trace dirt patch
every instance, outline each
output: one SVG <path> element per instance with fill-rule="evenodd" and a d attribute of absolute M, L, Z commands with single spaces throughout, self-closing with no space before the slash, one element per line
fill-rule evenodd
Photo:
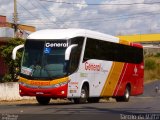
<path fill-rule="evenodd" d="M 19 104 L 29 104 L 27 103 L 32 104 L 38 103 L 37 102 L 37 101 L 33 99 L 31 100 L 21 100 L 7 101 L 0 101 L 0 105 L 6 105 Z"/>
<path fill-rule="evenodd" d="M 25 99 L 24 100 L 20 100 L 10 101 L 0 101 L 0 105 L 14 105 L 17 104 L 15 105 L 20 104 L 37 104 L 39 103 L 35 100 L 37 99 L 33 99 L 29 100 Z M 61 103 L 59 104 L 63 103 L 62 104 L 68 103 L 72 103 L 74 102 L 67 99 L 51 99 L 50 104 L 54 104 Z M 100 99 L 99 103 L 100 102 L 102 103 L 109 102 L 115 102 L 115 100 L 111 98 L 106 98 L 108 99 Z"/>

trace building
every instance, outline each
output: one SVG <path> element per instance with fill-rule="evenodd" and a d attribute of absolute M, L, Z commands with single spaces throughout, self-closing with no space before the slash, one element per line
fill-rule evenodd
<path fill-rule="evenodd" d="M 159 43 L 160 41 L 160 34 L 139 34 L 135 35 L 131 35 L 117 36 L 121 39 L 125 39 L 128 40 L 132 42 L 136 42 L 147 43 L 153 43 L 154 42 Z"/>
<path fill-rule="evenodd" d="M 9 22 L 7 22 L 7 20 L 6 16 L 4 16 L 0 15 L 0 46 L 7 44 L 7 40 L 9 40 L 9 38 L 13 38 L 15 36 L 14 33 L 14 24 Z M 18 37 L 25 39 L 28 35 L 28 33 L 34 32 L 36 30 L 34 26 L 30 26 L 26 25 L 18 24 L 18 31 L 16 35 Z M 2 56 L 0 54 L 0 79 L 2 79 L 2 78 L 5 74 L 7 71 L 7 66 L 4 62 L 4 60 Z"/>

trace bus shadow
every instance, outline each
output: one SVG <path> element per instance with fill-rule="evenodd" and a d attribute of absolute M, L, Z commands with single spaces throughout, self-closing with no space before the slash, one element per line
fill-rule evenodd
<path fill-rule="evenodd" d="M 79 104 L 75 104 L 73 100 L 72 101 L 68 100 L 64 100 L 66 99 L 62 100 L 64 99 L 60 100 L 51 100 L 49 104 L 45 105 L 41 105 L 36 101 L 35 100 L 32 104 L 29 100 L 29 103 L 25 103 L 27 102 L 18 104 L 15 106 L 50 106 L 54 105 L 55 106 L 70 105 L 76 105 L 74 106 L 78 105 L 82 106 L 80 105 L 85 105 L 89 104 L 87 105 L 94 104 L 109 103 L 115 103 L 115 101 L 113 100 L 110 101 L 105 99 L 100 100 L 100 102 L 96 103 L 87 103 L 89 102 Z"/>
<path fill-rule="evenodd" d="M 15 105 L 17 106 L 52 106 L 52 105 L 56 106 L 57 104 L 57 106 L 64 105 L 74 105 L 74 103 L 72 102 L 66 102 L 54 103 L 52 102 L 46 105 L 42 105 L 38 103 L 25 103 Z"/>

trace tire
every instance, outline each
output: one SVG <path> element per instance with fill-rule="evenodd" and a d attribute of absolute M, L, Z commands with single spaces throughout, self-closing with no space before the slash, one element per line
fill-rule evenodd
<path fill-rule="evenodd" d="M 98 103 L 100 98 L 99 97 L 95 97 L 93 98 L 88 98 L 88 102 L 91 103 Z"/>
<path fill-rule="evenodd" d="M 117 98 L 116 96 L 116 101 L 119 102 L 123 102 L 123 97 L 122 96 L 118 96 Z"/>
<path fill-rule="evenodd" d="M 75 104 L 79 104 L 86 103 L 88 98 L 89 93 L 88 92 L 88 88 L 85 86 L 83 86 L 81 90 L 81 94 L 80 98 L 74 98 L 74 102 Z"/>
<path fill-rule="evenodd" d="M 128 102 L 130 98 L 130 87 L 128 85 L 125 90 L 124 96 L 120 96 L 116 97 L 116 101 L 119 102 Z"/>
<path fill-rule="evenodd" d="M 47 97 L 36 96 L 36 98 L 37 102 L 41 105 L 48 105 L 50 101 L 51 98 Z"/>

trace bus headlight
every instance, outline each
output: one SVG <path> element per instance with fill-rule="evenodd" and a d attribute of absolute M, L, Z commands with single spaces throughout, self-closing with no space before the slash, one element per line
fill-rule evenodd
<path fill-rule="evenodd" d="M 69 83 L 67 82 L 63 82 L 59 84 L 61 85 L 59 86 L 63 86 Z"/>
<path fill-rule="evenodd" d="M 68 84 L 68 82 L 62 82 L 51 86 L 51 88 L 57 88 L 62 86 L 66 86 L 64 85 Z"/>
<path fill-rule="evenodd" d="M 55 84 L 54 86 L 55 88 L 60 87 L 60 84 Z"/>
<path fill-rule="evenodd" d="M 26 83 L 22 82 L 19 82 L 20 85 L 25 86 L 26 86 Z"/>

